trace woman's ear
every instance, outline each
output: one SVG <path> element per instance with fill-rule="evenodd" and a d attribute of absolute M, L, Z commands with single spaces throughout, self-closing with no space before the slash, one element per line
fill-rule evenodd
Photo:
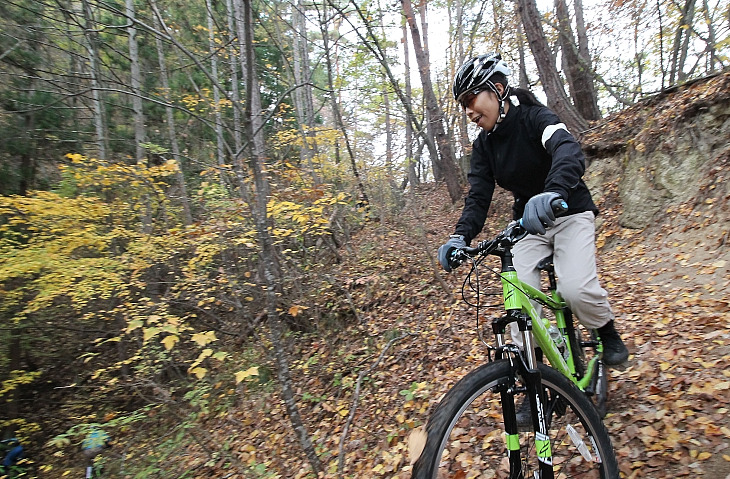
<path fill-rule="evenodd" d="M 502 97 L 504 94 L 505 90 L 505 86 L 501 83 L 495 83 L 494 85 L 498 92 L 499 92 L 499 96 Z"/>

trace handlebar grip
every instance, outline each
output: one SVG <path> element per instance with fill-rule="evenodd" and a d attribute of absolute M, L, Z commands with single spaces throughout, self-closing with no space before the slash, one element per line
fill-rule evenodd
<path fill-rule="evenodd" d="M 568 210 L 568 204 L 563 198 L 557 198 L 551 202 L 551 207 L 554 213 L 558 216 L 564 213 Z"/>
<path fill-rule="evenodd" d="M 449 254 L 448 262 L 451 267 L 455 268 L 461 265 L 467 256 L 462 250 L 458 248 L 454 248 Z"/>

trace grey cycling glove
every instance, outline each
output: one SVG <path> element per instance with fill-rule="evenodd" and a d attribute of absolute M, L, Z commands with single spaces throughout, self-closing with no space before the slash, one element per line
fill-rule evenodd
<path fill-rule="evenodd" d="M 542 235 L 546 233 L 546 227 L 552 227 L 556 218 L 552 206 L 554 200 L 561 198 L 559 194 L 552 192 L 544 192 L 531 197 L 525 206 L 524 212 L 521 224 L 530 234 L 538 234 Z"/>
<path fill-rule="evenodd" d="M 465 242 L 464 236 L 460 235 L 451 235 L 450 239 L 443 245 L 438 249 L 438 258 L 439 262 L 445 271 L 450 272 L 452 271 L 451 265 L 449 263 L 449 258 L 453 249 L 459 249 L 464 248 L 467 246 Z"/>

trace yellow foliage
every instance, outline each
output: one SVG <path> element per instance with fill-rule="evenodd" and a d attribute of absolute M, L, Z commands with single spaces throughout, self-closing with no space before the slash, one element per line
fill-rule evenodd
<path fill-rule="evenodd" d="M 21 443 L 28 442 L 31 438 L 42 430 L 41 426 L 35 422 L 31 422 L 21 418 L 14 418 L 16 419 L 0 420 L 0 429 L 12 430 L 15 431 L 15 436 L 19 439 Z M 0 476 L 1 478 L 6 476 Z"/>
<path fill-rule="evenodd" d="M 207 332 L 197 333 L 192 335 L 191 340 L 200 346 L 205 346 L 217 340 L 216 336 L 214 331 L 205 331 Z"/>
<path fill-rule="evenodd" d="M 172 349 L 179 340 L 179 337 L 176 335 L 168 335 L 161 341 L 162 343 L 168 351 Z"/>
<path fill-rule="evenodd" d="M 136 165 L 110 163 L 70 153 L 62 169 L 65 181 L 59 192 L 43 191 L 30 192 L 27 196 L 0 197 L 0 215 L 5 221 L 0 224 L 0 315 L 15 322 L 52 318 L 60 323 L 68 321 L 111 322 L 121 335 L 97 343 L 124 340 L 124 335 L 139 335 L 143 348 L 161 344 L 170 353 L 188 335 L 191 328 L 183 319 L 167 311 L 166 306 L 141 296 L 148 287 L 147 272 L 152 266 L 165 263 L 180 249 L 185 248 L 187 240 L 171 215 L 176 210 L 169 203 L 165 194 L 167 176 L 178 172 L 178 164 L 172 160 L 151 168 L 143 162 Z M 3 395 L 33 378 L 27 375 L 9 378 L 2 386 Z M 116 364 L 120 367 L 146 361 L 145 355 L 130 349 L 130 356 Z M 203 246 L 200 257 L 205 262 L 214 254 Z M 165 212 L 165 222 L 155 222 L 157 208 Z M 104 375 L 106 370 L 99 370 L 93 377 Z M 226 356 L 218 354 L 215 359 L 223 360 Z M 95 357 L 87 356 L 89 362 Z"/>
<path fill-rule="evenodd" d="M 41 375 L 41 372 L 29 372 L 22 370 L 15 370 L 10 372 L 9 378 L 0 383 L 0 397 L 2 397 L 13 391 L 21 385 L 32 383 L 35 379 Z"/>
<path fill-rule="evenodd" d="M 235 383 L 239 383 L 242 381 L 259 375 L 258 367 L 251 367 L 249 369 L 235 373 Z"/>

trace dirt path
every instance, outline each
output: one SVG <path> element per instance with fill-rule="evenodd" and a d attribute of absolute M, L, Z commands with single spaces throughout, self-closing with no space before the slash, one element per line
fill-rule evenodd
<path fill-rule="evenodd" d="M 721 223 L 697 227 L 695 222 L 674 220 L 656 233 L 607 228 L 598 239 L 609 245 L 600 254 L 602 274 L 631 352 L 630 365 L 626 370 L 612 372 L 612 402 L 606 423 L 611 431 L 625 477 L 667 478 L 703 475 L 710 478 L 730 478 L 730 308 L 727 293 L 730 282 L 730 249 L 725 242 L 727 231 Z"/>

